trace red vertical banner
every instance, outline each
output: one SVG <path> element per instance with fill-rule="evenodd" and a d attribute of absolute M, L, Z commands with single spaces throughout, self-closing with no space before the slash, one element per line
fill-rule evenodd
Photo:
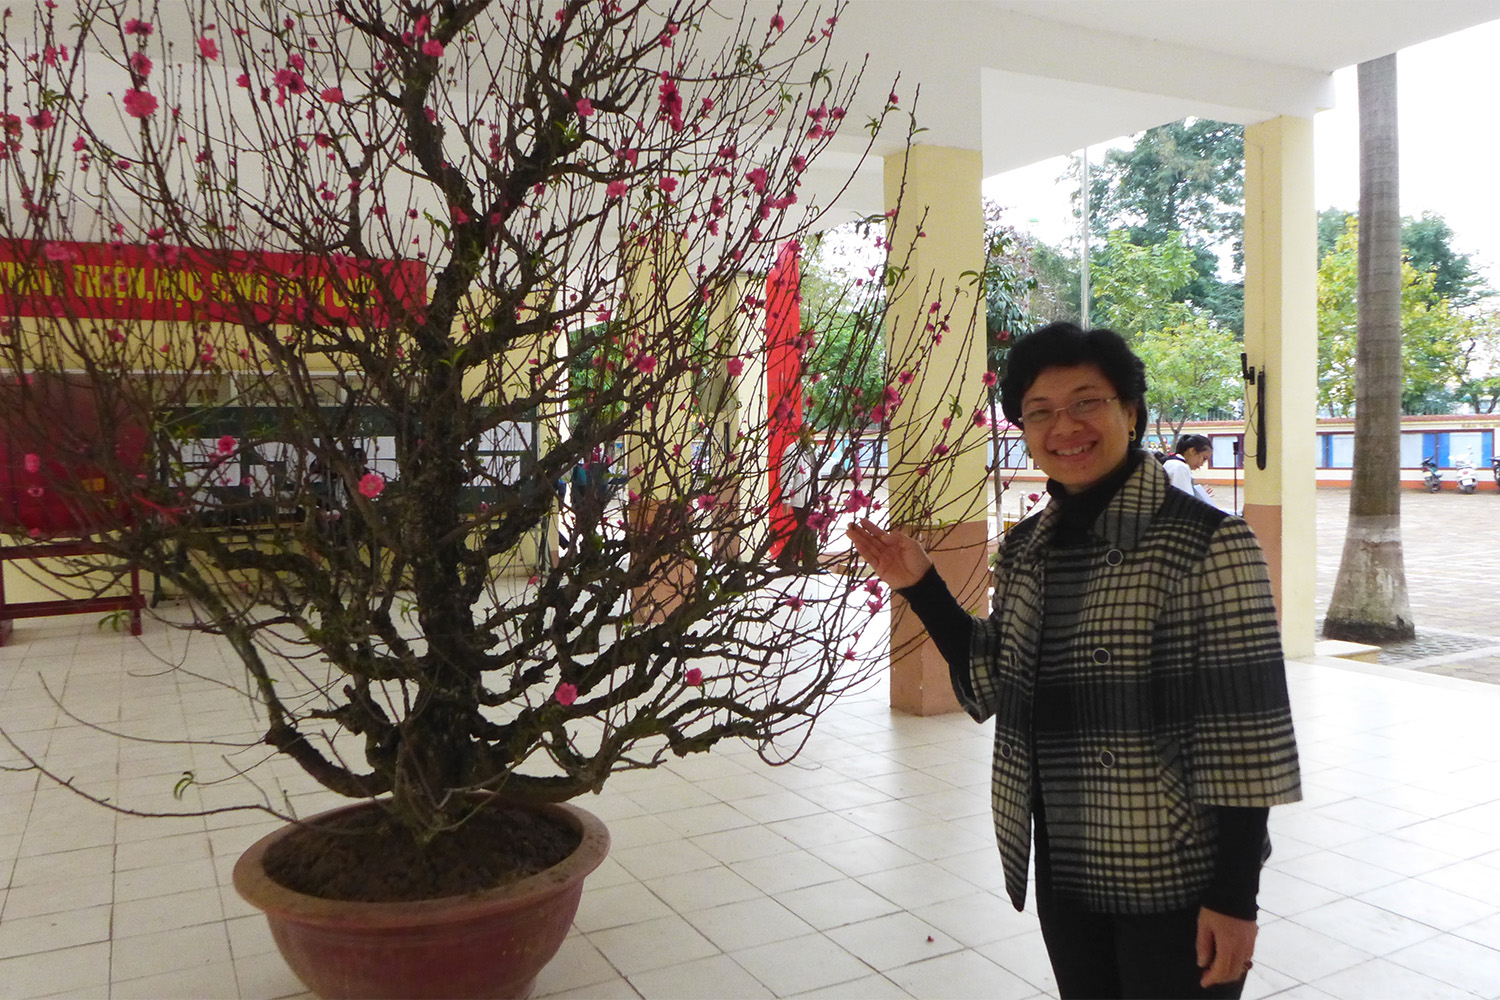
<path fill-rule="evenodd" d="M 769 415 L 768 456 L 772 556 L 776 556 L 796 524 L 791 509 L 782 502 L 781 487 L 782 460 L 788 447 L 797 441 L 802 425 L 800 291 L 799 262 L 800 244 L 789 240 L 781 249 L 767 279 L 766 312 L 766 396 Z"/>

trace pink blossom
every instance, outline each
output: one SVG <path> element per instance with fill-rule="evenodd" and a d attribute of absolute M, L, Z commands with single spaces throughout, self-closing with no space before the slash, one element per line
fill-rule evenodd
<path fill-rule="evenodd" d="M 989 426 L 989 419 L 986 413 L 981 410 L 975 410 L 973 414 L 973 423 L 975 427 L 982 428 Z"/>
<path fill-rule="evenodd" d="M 575 703 L 578 693 L 576 686 L 570 683 L 562 682 L 557 685 L 554 695 L 555 699 L 560 705 L 569 706 Z"/>
<path fill-rule="evenodd" d="M 939 443 L 933 446 L 932 453 L 940 457 L 945 456 L 949 451 L 949 446 L 943 443 Z"/>
<path fill-rule="evenodd" d="M 820 532 L 831 523 L 828 515 L 820 511 L 816 511 L 808 515 L 806 523 L 812 530 Z"/>
<path fill-rule="evenodd" d="M 987 387 L 992 387 L 997 383 L 998 379 L 996 373 L 991 371 L 986 371 L 983 375 L 981 380 L 983 385 Z"/>
<path fill-rule="evenodd" d="M 770 28 L 779 32 L 785 29 L 785 21 L 781 14 L 777 12 L 770 21 Z"/>
<path fill-rule="evenodd" d="M 217 446 L 218 451 L 222 454 L 228 454 L 234 452 L 238 445 L 236 438 L 227 434 L 218 439 Z"/>
<path fill-rule="evenodd" d="M 792 596 L 783 601 L 783 605 L 795 611 L 800 610 L 806 605 L 804 601 L 801 597 Z"/>
<path fill-rule="evenodd" d="M 591 101 L 586 98 L 580 98 L 575 105 L 575 110 L 580 118 L 586 118 L 594 115 L 594 109 Z"/>
<path fill-rule="evenodd" d="M 341 89 L 337 87 L 329 87 L 321 90 L 320 97 L 324 102 L 332 104 L 342 104 L 345 98 Z"/>
<path fill-rule="evenodd" d="M 370 499 L 378 497 L 383 491 L 385 487 L 385 480 L 380 474 L 371 472 L 364 475 L 359 481 L 358 488 L 360 494 Z"/>
<path fill-rule="evenodd" d="M 624 197 L 628 190 L 628 184 L 625 180 L 617 179 L 608 184 L 606 190 L 607 197 L 614 199 Z"/>
<path fill-rule="evenodd" d="M 83 136 L 77 137 L 72 145 L 73 150 L 80 152 L 86 148 L 86 141 Z"/>
<path fill-rule="evenodd" d="M 675 82 L 666 76 L 658 91 L 659 107 L 659 117 L 667 118 L 675 131 L 682 128 L 682 117 L 683 103 Z"/>
<path fill-rule="evenodd" d="M 40 459 L 38 455 L 34 453 L 29 453 L 24 456 L 24 468 L 29 473 L 37 473 L 40 469 Z"/>
<path fill-rule="evenodd" d="M 728 359 L 726 363 L 726 371 L 731 376 L 737 376 L 741 374 L 744 368 L 744 361 L 737 357 Z"/>
<path fill-rule="evenodd" d="M 423 54 L 434 57 L 441 57 L 444 52 L 444 47 L 442 43 L 434 38 L 424 43 L 421 50 Z"/>
<path fill-rule="evenodd" d="M 277 71 L 273 79 L 274 84 L 278 87 L 295 94 L 304 93 L 307 89 L 305 81 L 301 74 L 294 69 L 284 68 Z"/>
<path fill-rule="evenodd" d="M 684 678 L 685 683 L 690 686 L 701 686 L 703 682 L 703 674 L 701 669 L 695 667 L 687 669 Z"/>
<path fill-rule="evenodd" d="M 899 103 L 899 95 L 893 90 L 888 97 L 888 104 L 895 105 Z"/>
<path fill-rule="evenodd" d="M 44 249 L 44 254 L 48 261 L 59 263 L 73 262 L 76 256 L 72 248 L 64 244 L 55 242 L 48 242 Z"/>
<path fill-rule="evenodd" d="M 133 89 L 126 92 L 123 98 L 124 110 L 133 117 L 144 118 L 154 113 L 158 106 L 158 99 L 144 90 Z"/>
<path fill-rule="evenodd" d="M 883 607 L 883 601 L 879 598 L 873 598 L 867 602 L 866 606 L 869 612 L 872 614 L 878 613 Z"/>
<path fill-rule="evenodd" d="M 131 70 L 142 77 L 148 77 L 152 71 L 153 65 L 152 60 L 142 52 L 137 51 L 131 54 L 129 58 L 129 65 Z"/>
<path fill-rule="evenodd" d="M 148 22 L 132 18 L 125 21 L 123 25 L 123 30 L 126 35 L 133 34 L 143 37 L 151 36 L 153 30 L 153 25 Z"/>
<path fill-rule="evenodd" d="M 215 348 L 210 344 L 206 344 L 202 349 L 200 353 L 200 357 L 204 365 L 212 365 L 215 361 Z"/>
<path fill-rule="evenodd" d="M 649 354 L 642 354 L 635 357 L 634 366 L 644 374 L 650 374 L 655 370 L 657 363 L 657 359 L 653 356 Z"/>
<path fill-rule="evenodd" d="M 697 507 L 702 510 L 711 510 L 716 506 L 718 497 L 712 494 L 704 494 L 697 497 L 695 501 Z"/>
<path fill-rule="evenodd" d="M 27 124 L 40 131 L 50 128 L 55 124 L 56 120 L 52 112 L 48 110 L 43 110 L 36 114 L 31 116 L 26 119 Z"/>
<path fill-rule="evenodd" d="M 205 36 L 197 38 L 197 43 L 201 56 L 206 59 L 211 61 L 217 59 L 220 53 L 216 41 L 213 39 Z"/>
<path fill-rule="evenodd" d="M 615 154 L 616 158 L 626 163 L 632 167 L 636 167 L 638 160 L 638 150 L 634 148 L 624 148 L 626 149 L 617 150 Z"/>
<path fill-rule="evenodd" d="M 665 193 L 669 194 L 677 188 L 678 184 L 678 179 L 669 176 L 663 177 L 658 181 L 659 188 Z"/>

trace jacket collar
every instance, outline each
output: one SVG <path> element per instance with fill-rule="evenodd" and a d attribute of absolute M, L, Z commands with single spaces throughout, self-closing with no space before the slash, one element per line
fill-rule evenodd
<path fill-rule="evenodd" d="M 1136 546 L 1165 500 L 1170 482 L 1160 463 L 1148 455 L 1142 458 L 1094 523 L 1089 533 L 1113 548 L 1128 551 Z M 1061 511 L 1059 504 L 1049 503 L 1038 516 L 1037 525 L 1022 549 L 1022 555 L 1033 559 L 1040 558 L 1055 534 Z"/>

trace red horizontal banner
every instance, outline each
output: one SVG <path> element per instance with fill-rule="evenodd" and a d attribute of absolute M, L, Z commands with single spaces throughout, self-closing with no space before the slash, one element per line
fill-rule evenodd
<path fill-rule="evenodd" d="M 409 260 L 370 260 L 282 253 L 210 252 L 153 244 L 147 246 L 72 242 L 0 241 L 0 310 L 12 317 L 63 316 L 87 319 L 226 322 L 231 324 L 305 322 L 380 325 L 404 311 L 419 311 L 426 302 L 426 268 L 421 262 Z"/>

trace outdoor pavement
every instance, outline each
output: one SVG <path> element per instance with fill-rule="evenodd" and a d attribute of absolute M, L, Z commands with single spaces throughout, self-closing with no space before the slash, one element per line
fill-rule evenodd
<path fill-rule="evenodd" d="M 1437 495 L 1410 489 L 1402 491 L 1402 541 L 1410 602 L 1418 637 L 1382 648 L 1379 663 L 1421 671 L 1500 684 L 1500 494 L 1487 491 L 1464 496 L 1450 489 Z M 1332 595 L 1343 546 L 1350 491 L 1346 488 L 1318 490 L 1317 616 L 1320 624 Z"/>

